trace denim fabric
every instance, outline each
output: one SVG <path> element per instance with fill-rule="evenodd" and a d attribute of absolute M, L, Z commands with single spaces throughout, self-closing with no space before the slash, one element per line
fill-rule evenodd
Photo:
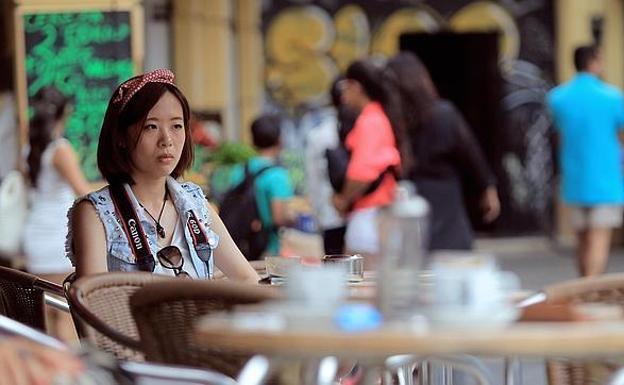
<path fill-rule="evenodd" d="M 187 226 L 188 214 L 191 209 L 198 218 L 205 232 L 212 252 L 218 246 L 219 236 L 211 229 L 212 219 L 209 211 L 206 206 L 206 200 L 203 192 L 199 186 L 189 182 L 180 183 L 169 176 L 167 183 L 169 194 L 183 224 L 185 238 L 190 252 L 191 259 L 199 277 L 210 278 L 214 270 L 214 262 L 213 253 L 209 253 L 208 265 L 199 257 L 193 244 L 193 240 Z M 78 203 L 83 200 L 89 200 L 94 206 L 105 228 L 107 248 L 107 261 L 108 271 L 138 271 L 134 255 L 112 201 L 108 186 L 77 199 L 68 213 L 68 217 L 71 218 L 71 213 Z M 138 218 L 147 238 L 148 244 L 154 258 L 157 250 L 157 236 L 155 223 L 142 210 L 129 185 L 125 185 Z M 75 266 L 72 244 L 72 231 L 70 222 L 66 245 L 66 254 Z"/>

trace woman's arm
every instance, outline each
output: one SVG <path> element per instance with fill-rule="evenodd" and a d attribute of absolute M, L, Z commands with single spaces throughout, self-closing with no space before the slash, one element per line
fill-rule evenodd
<path fill-rule="evenodd" d="M 476 138 L 459 112 L 457 112 L 457 140 L 456 151 L 458 163 L 470 177 L 471 182 L 479 189 L 481 195 L 480 200 L 483 222 L 488 223 L 492 222 L 500 215 L 500 203 L 496 186 L 496 180 Z"/>
<path fill-rule="evenodd" d="M 257 283 L 260 278 L 252 266 L 248 262 L 235 244 L 222 221 L 216 212 L 209 203 L 206 203 L 213 220 L 212 224 L 212 228 L 220 237 L 219 245 L 215 250 L 214 256 L 216 267 L 220 270 L 230 279 L 239 281 L 243 281 L 251 283 Z"/>
<path fill-rule="evenodd" d="M 72 244 L 76 267 L 76 273 L 78 277 L 94 274 L 107 271 L 106 255 L 107 253 L 105 229 L 92 204 L 86 200 L 79 202 L 72 212 L 70 226 L 72 233 L 73 244 Z"/>
<path fill-rule="evenodd" d="M 343 215 L 343 216 L 347 214 L 352 205 L 356 199 L 363 195 L 371 183 L 369 182 L 358 181 L 347 178 L 345 180 L 345 184 L 340 194 L 335 194 L 332 199 L 334 206 L 339 213 Z"/>
<path fill-rule="evenodd" d="M 273 222 L 274 226 L 286 226 L 291 225 L 295 223 L 295 215 L 290 209 L 289 205 L 290 199 L 285 200 L 281 199 L 273 199 L 270 204 Z"/>
<path fill-rule="evenodd" d="M 76 196 L 82 196 L 88 193 L 91 189 L 82 172 L 76 155 L 70 144 L 66 142 L 58 145 L 53 157 L 53 165 L 71 186 Z"/>

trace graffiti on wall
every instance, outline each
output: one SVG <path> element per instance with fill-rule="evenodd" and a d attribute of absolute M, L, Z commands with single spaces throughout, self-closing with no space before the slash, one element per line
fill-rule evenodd
<path fill-rule="evenodd" d="M 457 32 L 496 31 L 500 33 L 501 63 L 505 65 L 519 58 L 522 33 L 515 14 L 523 15 L 537 9 L 542 2 L 531 2 L 532 6 L 523 8 L 516 2 L 473 1 L 454 10 L 447 16 L 425 3 L 402 7 L 399 1 L 386 6 L 385 15 L 367 13 L 367 2 L 335 2 L 334 12 L 312 1 L 302 5 L 300 1 L 283 7 L 265 22 L 266 70 L 266 89 L 273 101 L 292 112 L 324 102 L 330 81 L 351 62 L 367 55 L 391 56 L 398 51 L 398 37 L 404 32 L 422 32 L 453 31 Z M 506 4 L 514 5 L 510 11 Z"/>
<path fill-rule="evenodd" d="M 500 111 L 506 123 L 497 136 L 502 143 L 497 143 L 499 163 L 497 173 L 506 185 L 502 189 L 508 204 L 508 213 L 516 213 L 514 218 L 501 218 L 514 230 L 545 229 L 548 225 L 540 222 L 551 205 L 553 170 L 551 154 L 548 141 L 551 124 L 544 106 L 544 96 L 553 71 L 552 2 L 544 0 L 527 0 L 473 1 L 468 0 L 398 1 L 371 0 L 365 1 L 315 0 L 269 0 L 264 2 L 263 19 L 266 61 L 265 84 L 269 108 L 279 111 L 290 117 L 290 122 L 285 125 L 286 146 L 297 151 L 305 146 L 305 128 L 300 125 L 303 116 L 328 103 L 327 91 L 333 79 L 353 61 L 366 56 L 390 57 L 398 51 L 398 38 L 404 32 L 486 32 L 497 31 L 499 35 L 499 61 L 504 83 L 503 98 Z M 542 79 L 541 83 L 529 80 L 534 78 Z"/>

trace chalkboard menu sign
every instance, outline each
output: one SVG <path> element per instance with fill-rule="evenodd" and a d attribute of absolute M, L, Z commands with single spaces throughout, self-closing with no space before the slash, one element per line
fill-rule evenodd
<path fill-rule="evenodd" d="M 23 54 L 21 64 L 23 86 L 21 100 L 24 104 L 29 104 L 30 99 L 43 87 L 53 85 L 72 99 L 73 111 L 66 125 L 65 135 L 73 145 L 79 157 L 85 176 L 90 180 L 96 180 L 100 178 L 96 163 L 96 156 L 98 137 L 104 115 L 110 96 L 117 85 L 134 74 L 136 67 L 135 59 L 136 49 L 133 45 L 132 28 L 132 10 L 108 10 L 87 9 L 75 11 L 67 11 L 25 12 L 18 16 L 21 32 Z M 22 126 L 27 127 L 28 115 L 24 112 L 22 119 Z M 23 104 L 20 109 L 27 110 Z"/>

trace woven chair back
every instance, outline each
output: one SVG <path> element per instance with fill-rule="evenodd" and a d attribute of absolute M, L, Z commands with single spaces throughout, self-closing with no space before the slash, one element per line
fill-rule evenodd
<path fill-rule="evenodd" d="M 63 296 L 63 291 L 61 286 L 41 279 L 34 275 L 10 268 L 6 267 L 0 267 L 0 314 L 41 331 L 46 331 L 44 303 L 44 291 Z"/>
<path fill-rule="evenodd" d="M 129 299 L 132 294 L 145 285 L 160 280 L 168 280 L 173 279 L 166 277 L 144 272 L 115 272 L 93 275 L 80 278 L 71 284 L 68 293 L 68 300 L 81 340 L 112 354 L 119 359 L 142 361 L 144 359 L 141 350 L 137 328 L 129 308 Z"/>
<path fill-rule="evenodd" d="M 600 303 L 618 305 L 624 307 L 624 274 L 618 273 L 592 277 L 579 278 L 555 284 L 547 287 L 543 290 L 547 297 L 548 301 L 559 302 L 567 302 L 575 304 L 590 303 Z M 608 361 L 600 360 L 553 359 L 547 362 L 547 374 L 550 385 L 579 385 L 603 383 L 620 366 Z"/>
<path fill-rule="evenodd" d="M 235 354 L 199 345 L 196 340 L 195 323 L 200 317 L 214 312 L 231 311 L 236 305 L 253 304 L 276 298 L 278 293 L 271 288 L 238 283 L 225 280 L 199 281 L 176 280 L 178 281 L 162 282 L 147 285 L 133 295 L 130 301 L 132 312 L 137 324 L 146 358 L 150 361 L 207 368 L 235 377 L 251 355 Z"/>

